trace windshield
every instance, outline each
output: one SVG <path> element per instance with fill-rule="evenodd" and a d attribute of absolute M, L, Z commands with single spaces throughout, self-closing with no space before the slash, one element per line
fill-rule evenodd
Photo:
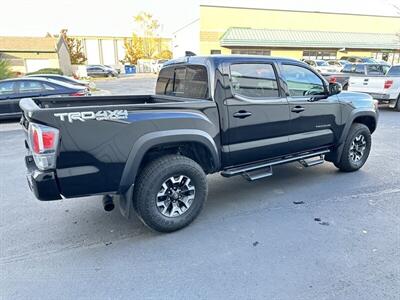
<path fill-rule="evenodd" d="M 325 61 L 321 61 L 323 60 L 319 61 L 316 61 L 316 64 L 319 66 L 329 66 L 329 64 Z"/>
<path fill-rule="evenodd" d="M 371 58 L 363 58 L 361 61 L 364 63 L 378 63 L 375 59 Z"/>

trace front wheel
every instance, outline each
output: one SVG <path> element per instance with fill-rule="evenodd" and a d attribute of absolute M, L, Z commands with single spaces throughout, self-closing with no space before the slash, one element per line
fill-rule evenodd
<path fill-rule="evenodd" d="M 208 190 L 206 176 L 202 168 L 194 161 L 186 157 L 179 155 L 166 155 L 151 162 L 144 168 L 135 184 L 134 195 L 134 206 L 139 216 L 143 223 L 152 229 L 161 232 L 172 232 L 180 229 L 190 224 L 199 214 L 207 197 Z"/>
<path fill-rule="evenodd" d="M 342 154 L 340 159 L 338 163 L 334 163 L 336 167 L 345 172 L 352 172 L 357 170 L 361 168 L 365 163 L 369 155 L 371 147 L 371 134 L 368 127 L 363 124 L 358 123 L 354 123 L 351 127 L 345 142 Z"/>

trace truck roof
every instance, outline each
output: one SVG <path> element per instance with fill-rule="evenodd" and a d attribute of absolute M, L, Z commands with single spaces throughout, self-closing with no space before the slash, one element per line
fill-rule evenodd
<path fill-rule="evenodd" d="M 269 56 L 255 55 L 242 55 L 237 54 L 233 55 L 220 55 L 198 56 L 188 56 L 169 60 L 163 64 L 164 67 L 170 65 L 186 63 L 199 64 L 204 65 L 208 63 L 218 64 L 225 61 L 230 61 L 244 58 L 249 61 L 254 60 L 252 61 L 261 60 L 277 61 L 294 62 L 301 62 L 298 60 L 289 58 Z"/>

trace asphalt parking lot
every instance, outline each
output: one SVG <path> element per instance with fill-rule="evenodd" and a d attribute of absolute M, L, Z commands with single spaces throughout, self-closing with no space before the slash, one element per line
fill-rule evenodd
<path fill-rule="evenodd" d="M 209 187 L 208 202 L 198 219 L 189 227 L 171 234 L 154 233 L 142 225 L 138 219 L 125 220 L 116 209 L 109 213 L 103 211 L 100 197 L 93 197 L 47 202 L 37 201 L 29 190 L 25 177 L 23 133 L 16 122 L 0 122 L 0 230 L 1 234 L 0 255 L 0 299 L 72 299 L 76 298 L 101 299 L 358 299 L 400 299 L 400 113 L 382 107 L 379 126 L 373 137 L 373 148 L 369 159 L 363 169 L 355 173 L 340 173 L 329 163 L 306 169 L 295 163 L 274 168 L 274 176 L 250 183 L 241 177 L 223 178 L 218 173 L 208 177 Z M 136 78 L 132 77 L 96 82 L 97 87 L 115 94 L 149 93 L 154 89 L 155 77 Z"/>

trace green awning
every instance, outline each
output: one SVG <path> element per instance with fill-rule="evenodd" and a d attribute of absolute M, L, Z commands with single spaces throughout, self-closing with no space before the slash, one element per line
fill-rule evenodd
<path fill-rule="evenodd" d="M 400 49 L 400 38 L 394 34 L 365 33 L 345 32 L 311 31 L 289 30 L 256 29 L 246 28 L 237 28 L 233 27 L 228 29 L 220 39 L 220 45 L 224 47 L 278 47 L 301 48 L 330 48 L 371 49 Z"/>

